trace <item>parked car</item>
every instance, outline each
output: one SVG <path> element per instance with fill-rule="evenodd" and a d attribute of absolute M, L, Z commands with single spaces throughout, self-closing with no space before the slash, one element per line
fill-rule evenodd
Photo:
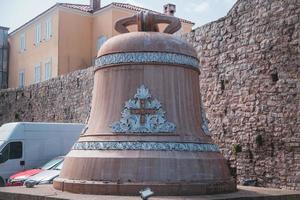
<path fill-rule="evenodd" d="M 53 168 L 49 170 L 45 170 L 35 175 L 28 178 L 24 183 L 25 186 L 28 187 L 34 187 L 35 185 L 44 184 L 51 184 L 55 178 L 59 176 L 61 170 L 63 165 L 63 162 L 62 162 Z"/>
<path fill-rule="evenodd" d="M 60 156 L 53 159 L 48 162 L 43 166 L 40 168 L 27 170 L 20 172 L 17 173 L 9 177 L 8 182 L 7 180 L 6 186 L 22 186 L 23 184 L 29 177 L 39 173 L 42 171 L 51 169 L 55 167 L 62 162 L 63 162 L 64 158 L 63 156 Z"/>
<path fill-rule="evenodd" d="M 49 123 L 27 122 L 19 122 L 15 123 L 9 123 L 5 124 L 0 127 L 0 186 L 4 186 L 9 176 L 19 171 L 36 168 L 42 165 L 55 157 L 65 155 L 69 152 L 72 146 L 78 139 L 85 125 L 84 124 L 68 123 Z"/>

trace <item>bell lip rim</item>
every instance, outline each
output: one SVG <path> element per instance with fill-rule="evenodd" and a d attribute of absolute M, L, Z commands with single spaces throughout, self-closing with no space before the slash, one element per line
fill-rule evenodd
<path fill-rule="evenodd" d="M 186 182 L 181 181 L 175 182 L 158 182 L 152 181 L 144 182 L 128 182 L 118 183 L 117 181 L 113 182 L 98 181 L 86 180 L 78 180 L 63 177 L 59 177 L 55 178 L 53 182 L 53 186 L 56 190 L 65 191 L 72 193 L 81 193 L 73 189 L 77 186 L 91 186 L 97 188 L 99 187 L 107 189 L 112 188 L 116 188 L 131 187 L 136 187 L 134 192 L 126 190 L 116 191 L 110 192 L 110 193 L 94 190 L 85 191 L 84 195 L 85 194 L 95 195 L 99 195 L 132 196 L 137 195 L 137 192 L 146 187 L 155 188 L 159 187 L 161 189 L 158 191 L 154 189 L 154 190 L 158 196 L 170 196 L 168 197 L 177 196 L 194 196 L 214 194 L 220 194 L 233 193 L 238 190 L 235 178 L 231 174 L 225 178 L 221 179 L 204 179 L 197 181 Z M 216 184 L 224 186 L 221 191 L 219 187 L 215 187 L 213 191 L 209 190 L 201 191 L 198 187 L 209 187 Z M 188 191 L 189 195 L 184 189 L 178 192 L 177 188 L 174 189 L 174 187 L 195 187 L 192 188 L 193 194 L 191 194 L 191 191 Z"/>

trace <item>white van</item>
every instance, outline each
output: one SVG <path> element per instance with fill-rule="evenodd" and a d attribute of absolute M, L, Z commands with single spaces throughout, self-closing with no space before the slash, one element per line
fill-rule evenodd
<path fill-rule="evenodd" d="M 57 156 L 66 155 L 70 150 L 72 146 L 78 139 L 82 130 L 83 130 L 85 126 L 84 124 L 70 123 L 49 123 L 27 122 L 17 122 L 15 123 L 11 123 L 3 124 L 0 128 L 0 186 L 3 186 L 9 177 L 11 175 L 22 170 L 40 167 L 49 160 Z"/>

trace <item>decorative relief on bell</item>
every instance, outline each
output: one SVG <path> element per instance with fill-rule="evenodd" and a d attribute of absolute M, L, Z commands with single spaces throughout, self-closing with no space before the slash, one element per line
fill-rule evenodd
<path fill-rule="evenodd" d="M 173 123 L 167 121 L 165 117 L 165 112 L 162 108 L 161 103 L 156 99 L 152 98 L 148 88 L 142 85 L 137 89 L 137 92 L 134 97 L 134 99 L 130 99 L 125 103 L 125 107 L 121 114 L 121 118 L 119 122 L 114 122 L 111 126 L 113 132 L 118 133 L 168 133 L 176 131 L 176 125 Z"/>

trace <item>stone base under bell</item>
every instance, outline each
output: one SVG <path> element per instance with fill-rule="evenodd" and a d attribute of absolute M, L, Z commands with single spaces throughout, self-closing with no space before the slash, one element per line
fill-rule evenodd
<path fill-rule="evenodd" d="M 237 190 L 235 180 L 215 182 L 199 183 L 170 183 L 166 184 L 158 183 L 115 183 L 109 182 L 87 181 L 70 180 L 68 179 L 56 178 L 53 183 L 54 188 L 58 190 L 70 192 L 75 193 L 92 194 L 101 195 L 115 195 L 134 196 L 139 195 L 139 191 L 149 187 L 154 191 L 155 195 L 161 196 L 165 196 L 169 195 L 172 196 L 183 195 L 187 196 L 194 195 L 213 194 L 234 192 Z"/>

